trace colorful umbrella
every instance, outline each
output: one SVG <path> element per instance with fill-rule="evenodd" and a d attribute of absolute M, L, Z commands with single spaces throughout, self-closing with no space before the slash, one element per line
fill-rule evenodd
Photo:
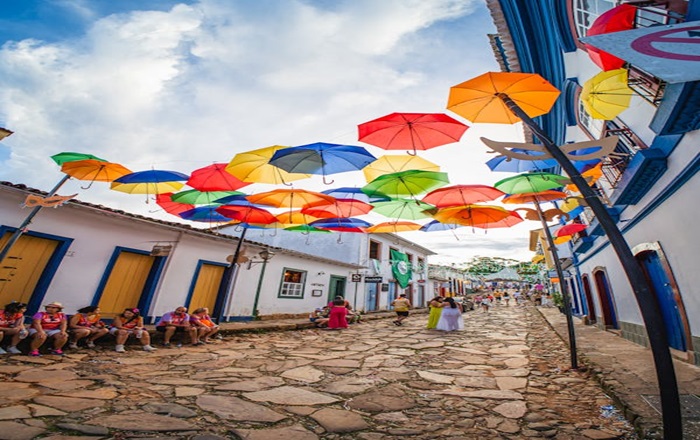
<path fill-rule="evenodd" d="M 569 179 L 564 176 L 556 174 L 539 172 L 541 173 L 524 173 L 504 179 L 494 184 L 494 187 L 508 194 L 535 193 L 551 189 L 560 188 L 569 183 Z"/>
<path fill-rule="evenodd" d="M 94 160 L 106 162 L 106 160 L 90 154 L 81 153 L 73 152 L 61 152 L 50 157 L 57 165 L 61 166 L 65 163 L 68 162 L 86 160 Z"/>
<path fill-rule="evenodd" d="M 387 222 L 376 224 L 367 228 L 365 231 L 368 233 L 396 233 L 401 232 L 416 231 L 421 229 L 421 225 L 413 222 L 401 221 L 396 221 L 394 222 Z"/>
<path fill-rule="evenodd" d="M 417 150 L 425 150 L 450 143 L 458 142 L 468 127 L 464 124 L 444 114 L 424 113 L 393 113 L 374 120 L 358 125 L 359 136 L 357 140 L 388 150 L 405 149 L 412 148 L 413 153 L 408 153 L 415 155 Z"/>
<path fill-rule="evenodd" d="M 354 199 L 337 199 L 332 202 L 327 202 L 325 201 L 311 204 L 301 209 L 301 212 L 319 218 L 327 218 L 350 217 L 366 214 L 374 208 L 374 206 Z"/>
<path fill-rule="evenodd" d="M 423 197 L 422 201 L 433 205 L 440 208 L 445 207 L 466 205 L 495 200 L 505 194 L 501 191 L 491 186 L 476 184 L 471 185 L 455 185 L 442 188 L 432 191 Z"/>
<path fill-rule="evenodd" d="M 132 173 L 132 171 L 119 164 L 93 159 L 83 159 L 85 160 L 68 161 L 63 163 L 61 167 L 61 171 L 79 180 L 88 180 L 91 182 L 85 187 L 81 187 L 88 190 L 95 181 L 110 182 L 125 175 Z"/>
<path fill-rule="evenodd" d="M 484 229 L 489 229 L 500 228 L 511 227 L 524 221 L 522 217 L 515 211 L 511 211 L 508 216 L 500 220 L 484 224 L 477 224 L 472 226 L 478 227 Z"/>
<path fill-rule="evenodd" d="M 195 205 L 207 204 L 206 205 L 217 203 L 218 204 L 222 204 L 222 202 L 218 202 L 219 199 L 232 196 L 244 196 L 243 193 L 236 191 L 201 191 L 194 189 L 179 192 L 172 195 L 171 200 L 175 202 L 183 203 L 187 203 Z"/>
<path fill-rule="evenodd" d="M 360 188 L 348 187 L 340 187 L 342 188 L 331 189 L 322 191 L 322 193 L 338 199 L 351 199 L 368 203 L 379 201 L 385 201 L 390 200 L 390 197 L 382 194 L 376 193 L 371 197 L 364 193 Z"/>
<path fill-rule="evenodd" d="M 595 20 L 587 31 L 585 36 L 592 36 L 634 29 L 637 10 L 635 6 L 628 4 L 622 4 L 603 13 Z M 587 52 L 592 61 L 604 71 L 619 69 L 624 65 L 625 61 L 595 47 L 588 44 L 584 44 Z"/>
<path fill-rule="evenodd" d="M 560 237 L 573 235 L 582 231 L 586 229 L 587 225 L 579 223 L 572 223 L 563 226 L 556 231 L 555 234 L 556 237 Z"/>
<path fill-rule="evenodd" d="M 186 184 L 194 189 L 205 192 L 218 191 L 234 191 L 251 184 L 235 177 L 226 171 L 228 164 L 222 163 L 216 163 L 193 171 L 192 172 L 189 179 Z"/>
<path fill-rule="evenodd" d="M 625 69 L 617 69 L 599 73 L 584 83 L 581 93 L 580 99 L 587 113 L 595 119 L 612 120 L 629 107 L 631 98 L 634 92 L 628 86 L 628 71 Z"/>
<path fill-rule="evenodd" d="M 436 164 L 418 156 L 408 155 L 383 155 L 362 170 L 368 183 L 384 174 L 389 174 L 407 170 L 440 171 L 440 167 Z"/>
<path fill-rule="evenodd" d="M 569 195 L 566 193 L 561 191 L 551 190 L 544 190 L 546 191 L 528 193 L 512 194 L 508 195 L 502 199 L 502 203 L 511 204 L 521 204 L 538 202 L 541 203 L 547 202 L 555 200 L 565 199 Z"/>
<path fill-rule="evenodd" d="M 504 94 L 516 103 L 529 117 L 534 117 L 548 113 L 560 94 L 558 90 L 539 75 L 535 74 L 507 72 L 489 72 L 455 86 L 451 87 L 447 105 L 448 109 L 472 122 L 512 124 L 521 120 L 508 109 L 499 95 Z"/>
<path fill-rule="evenodd" d="M 152 195 L 179 191 L 184 185 L 184 181 L 188 180 L 189 176 L 178 172 L 161 170 L 151 170 L 147 171 L 136 172 L 122 176 L 111 183 L 111 189 L 130 194 L 141 194 Z"/>
<path fill-rule="evenodd" d="M 421 231 L 428 232 L 432 232 L 449 230 L 454 231 L 454 229 L 465 226 L 460 224 L 444 223 L 438 221 L 438 220 L 434 220 L 428 223 L 427 223 L 420 228 Z"/>
<path fill-rule="evenodd" d="M 236 220 L 243 223 L 260 224 L 268 224 L 277 222 L 277 218 L 267 210 L 251 206 L 229 205 L 222 205 L 215 208 L 216 212 L 230 219 Z"/>
<path fill-rule="evenodd" d="M 283 149 L 276 151 L 268 163 L 291 173 L 305 173 L 322 175 L 326 184 L 333 183 L 325 181 L 327 175 L 350 171 L 358 171 L 377 159 L 362 147 L 324 143 L 316 143 Z"/>
<path fill-rule="evenodd" d="M 365 232 L 365 229 L 373 225 L 365 221 L 354 218 L 329 218 L 327 219 L 321 219 L 310 223 L 309 226 L 329 230 L 341 232 Z"/>
<path fill-rule="evenodd" d="M 164 193 L 156 195 L 156 203 L 167 212 L 174 215 L 179 216 L 182 212 L 190 210 L 194 208 L 195 206 L 191 204 L 180 203 L 172 201 L 171 197 L 173 193 Z"/>
<path fill-rule="evenodd" d="M 434 208 L 434 206 L 414 199 L 395 199 L 388 201 L 371 203 L 374 207 L 373 213 L 378 213 L 390 218 L 397 219 L 403 219 L 414 220 L 431 217 L 430 214 L 424 211 Z"/>
<path fill-rule="evenodd" d="M 409 170 L 400 172 L 388 174 L 378 177 L 363 187 L 362 191 L 371 197 L 377 194 L 393 197 L 410 196 L 416 196 L 445 185 L 449 183 L 448 177 L 447 173 L 439 172 L 412 170 Z"/>
<path fill-rule="evenodd" d="M 267 192 L 246 196 L 247 200 L 253 203 L 277 207 L 292 208 L 301 208 L 315 203 L 324 202 L 331 203 L 336 200 L 334 197 L 317 192 L 300 189 L 278 189 Z"/>
<path fill-rule="evenodd" d="M 184 219 L 197 222 L 220 223 L 229 222 L 229 218 L 218 213 L 216 210 L 220 205 L 214 205 L 210 206 L 204 206 L 196 207 L 186 211 L 181 212 L 179 216 Z"/>
<path fill-rule="evenodd" d="M 235 177 L 245 182 L 274 184 L 276 185 L 283 184 L 287 185 L 290 182 L 310 177 L 310 174 L 289 173 L 279 168 L 269 164 L 270 159 L 272 158 L 276 151 L 289 147 L 275 145 L 272 146 L 236 154 L 225 169 L 229 173 Z"/>
<path fill-rule="evenodd" d="M 582 172 L 581 174 L 587 181 L 590 186 L 592 186 L 603 176 L 602 163 L 598 163 L 598 164 Z M 566 190 L 578 192 L 578 188 L 576 185 L 570 184 L 566 186 Z"/>
<path fill-rule="evenodd" d="M 562 244 L 567 242 L 571 240 L 573 237 L 573 235 L 568 235 L 566 236 L 556 237 L 553 239 L 553 243 L 556 245 Z"/>
<path fill-rule="evenodd" d="M 512 151 L 515 152 L 528 155 L 533 156 L 532 160 L 525 160 L 513 158 L 501 155 L 487 161 L 486 164 L 493 172 L 513 172 L 518 173 L 532 171 L 539 171 L 552 168 L 558 165 L 555 159 L 551 158 L 545 159 L 537 159 L 537 156 L 541 156 L 545 153 L 535 151 L 513 148 Z"/>
<path fill-rule="evenodd" d="M 295 211 L 287 212 L 276 216 L 277 221 L 287 227 L 298 226 L 303 225 L 307 225 L 311 222 L 318 219 L 318 217 L 303 213 L 300 209 Z"/>
<path fill-rule="evenodd" d="M 325 229 L 317 228 L 309 225 L 303 224 L 305 225 L 298 225 L 285 228 L 283 230 L 301 232 L 302 234 L 317 233 L 331 233 L 332 231 Z"/>

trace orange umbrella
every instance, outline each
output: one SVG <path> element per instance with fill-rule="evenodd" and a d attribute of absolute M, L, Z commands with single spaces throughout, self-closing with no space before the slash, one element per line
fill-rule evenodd
<path fill-rule="evenodd" d="M 460 224 L 466 226 L 477 226 L 492 224 L 502 220 L 511 215 L 511 211 L 495 206 L 469 205 L 444 208 L 438 210 L 433 215 L 434 218 L 442 223 Z"/>
<path fill-rule="evenodd" d="M 567 193 L 561 191 L 551 190 L 547 190 L 543 191 L 530 193 L 512 194 L 507 196 L 502 199 L 502 203 L 521 204 L 537 202 L 541 203 L 550 201 L 563 199 L 569 196 Z"/>
<path fill-rule="evenodd" d="M 397 221 L 395 222 L 385 222 L 376 224 L 366 229 L 366 233 L 392 233 L 412 231 L 420 230 L 421 225 L 413 222 L 403 221 Z"/>
<path fill-rule="evenodd" d="M 132 173 L 132 171 L 119 164 L 92 159 L 86 159 L 75 161 L 65 162 L 61 167 L 61 171 L 74 178 L 81 180 L 90 181 L 89 185 L 83 189 L 89 188 L 94 181 L 111 182 L 125 175 Z"/>
<path fill-rule="evenodd" d="M 299 210 L 294 211 L 286 212 L 282 214 L 276 216 L 278 222 L 288 227 L 300 225 L 308 225 L 312 221 L 319 219 L 312 215 L 308 215 Z"/>
<path fill-rule="evenodd" d="M 324 202 L 331 203 L 337 200 L 333 197 L 317 192 L 300 189 L 278 189 L 245 197 L 249 202 L 257 204 L 268 205 L 276 207 L 295 208 L 302 208 L 314 203 Z"/>
<path fill-rule="evenodd" d="M 447 107 L 451 111 L 463 117 L 472 122 L 512 124 L 521 120 L 507 108 L 499 95 L 504 94 L 514 101 L 529 117 L 535 117 L 548 113 L 561 92 L 539 75 L 526 73 L 500 72 L 489 72 L 455 86 L 451 87 Z"/>
<path fill-rule="evenodd" d="M 602 162 L 589 169 L 581 173 L 581 174 L 587 181 L 591 186 L 597 182 L 603 175 L 602 166 L 603 166 Z M 577 191 L 578 193 L 578 188 L 572 184 L 568 184 L 565 188 L 571 191 Z"/>
<path fill-rule="evenodd" d="M 500 220 L 494 222 L 488 223 L 481 225 L 475 225 L 473 226 L 485 229 L 501 228 L 510 227 L 515 225 L 524 221 L 522 217 L 515 211 L 511 211 L 508 216 Z"/>
<path fill-rule="evenodd" d="M 301 209 L 301 213 L 306 214 L 320 218 L 334 218 L 351 217 L 366 214 L 374 208 L 373 206 L 362 201 L 351 199 L 337 199 L 332 202 L 328 202 L 324 201 L 311 204 Z"/>

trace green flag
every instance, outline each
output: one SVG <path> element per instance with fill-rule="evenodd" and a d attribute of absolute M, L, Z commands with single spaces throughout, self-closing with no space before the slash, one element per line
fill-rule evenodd
<path fill-rule="evenodd" d="M 393 275 L 401 288 L 405 288 L 408 286 L 412 276 L 410 265 L 407 255 L 398 251 L 391 249 L 390 252 L 390 256 Z"/>

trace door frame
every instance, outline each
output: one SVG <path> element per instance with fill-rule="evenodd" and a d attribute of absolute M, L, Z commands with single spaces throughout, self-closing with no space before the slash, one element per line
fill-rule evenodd
<path fill-rule="evenodd" d="M 614 298 L 605 268 L 601 267 L 595 267 L 592 272 L 601 307 L 604 329 L 618 329 L 619 327 L 615 305 Z"/>
<path fill-rule="evenodd" d="M 222 294 L 222 286 L 226 277 L 226 270 L 229 266 L 229 264 L 206 260 L 198 260 L 197 266 L 194 273 L 190 284 L 185 302 L 185 306 L 189 309 L 190 303 L 192 299 L 196 285 L 198 281 L 201 270 L 204 265 L 208 265 L 222 267 L 224 268 L 217 293 L 213 308 L 209 311 L 214 320 L 219 316 L 219 307 L 223 302 L 220 297 Z"/>

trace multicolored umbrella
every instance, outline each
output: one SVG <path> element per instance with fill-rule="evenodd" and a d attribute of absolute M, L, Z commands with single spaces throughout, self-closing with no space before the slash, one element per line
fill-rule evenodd
<path fill-rule="evenodd" d="M 469 127 L 445 114 L 431 113 L 393 113 L 359 125 L 358 126 L 359 135 L 358 140 L 387 150 L 412 149 L 409 154 L 415 155 L 417 150 L 424 150 L 451 143 L 458 142 Z"/>
<path fill-rule="evenodd" d="M 397 197 L 408 196 L 413 197 L 427 192 L 450 183 L 447 173 L 439 172 L 412 170 L 408 170 L 400 172 L 388 174 L 378 177 L 363 187 L 362 191 L 371 197 L 378 194 L 384 196 Z"/>
<path fill-rule="evenodd" d="M 476 184 L 470 185 L 454 185 L 434 190 L 423 197 L 422 201 L 433 205 L 440 208 L 444 207 L 468 205 L 478 203 L 492 201 L 504 195 L 505 193 L 491 186 Z"/>
<path fill-rule="evenodd" d="M 281 184 L 288 185 L 290 182 L 310 177 L 310 174 L 289 173 L 279 168 L 269 164 L 269 162 L 275 153 L 279 150 L 289 148 L 285 146 L 274 145 L 272 146 L 236 154 L 225 169 L 229 173 L 235 177 L 245 182 L 273 184 L 277 185 Z"/>
<path fill-rule="evenodd" d="M 364 193 L 361 188 L 349 187 L 340 187 L 342 188 L 331 189 L 322 191 L 322 193 L 338 199 L 350 199 L 369 203 L 377 201 L 385 201 L 390 200 L 390 197 L 382 194 L 376 193 L 371 197 Z"/>
<path fill-rule="evenodd" d="M 179 216 L 182 212 L 190 210 L 196 207 L 192 204 L 180 203 L 172 201 L 171 197 L 174 193 L 164 193 L 156 195 L 156 203 L 167 212 L 174 215 Z"/>
<path fill-rule="evenodd" d="M 171 200 L 175 202 L 183 203 L 187 203 L 195 205 L 201 205 L 205 204 L 207 205 L 216 203 L 221 204 L 223 203 L 217 201 L 226 197 L 235 196 L 246 196 L 242 192 L 236 191 L 201 191 L 194 189 L 179 192 L 172 195 Z"/>
<path fill-rule="evenodd" d="M 397 219 L 403 219 L 414 220 L 426 218 L 430 218 L 432 216 L 425 211 L 434 208 L 433 205 L 413 199 L 405 199 L 401 198 L 383 202 L 377 202 L 371 203 L 374 207 L 373 213 L 378 213 L 390 218 Z"/>
<path fill-rule="evenodd" d="M 111 189 L 130 194 L 140 194 L 153 195 L 179 191 L 184 185 L 184 181 L 188 180 L 189 176 L 179 172 L 162 170 L 151 170 L 147 171 L 136 172 L 122 176 L 111 183 Z"/>
<path fill-rule="evenodd" d="M 465 226 L 464 225 L 449 223 L 443 223 L 437 220 L 434 220 L 427 223 L 420 228 L 421 231 L 426 232 L 430 232 L 443 231 L 447 230 L 454 231 L 454 229 Z"/>
<path fill-rule="evenodd" d="M 409 170 L 434 171 L 439 173 L 440 167 L 434 163 L 415 155 L 383 155 L 362 170 L 368 183 L 385 174 L 389 174 Z"/>
<path fill-rule="evenodd" d="M 291 173 L 304 173 L 322 175 L 324 183 L 329 184 L 333 181 L 326 182 L 326 176 L 343 172 L 360 170 L 377 159 L 362 147 L 325 143 L 316 143 L 283 149 L 276 151 L 268 163 Z"/>
<path fill-rule="evenodd" d="M 203 192 L 220 191 L 234 191 L 251 184 L 251 182 L 242 181 L 226 171 L 228 164 L 222 163 L 216 163 L 193 171 L 186 183 L 190 187 Z"/>
<path fill-rule="evenodd" d="M 403 232 L 416 231 L 421 229 L 421 225 L 413 222 L 403 221 L 395 221 L 393 222 L 385 222 L 374 225 L 369 227 L 364 230 L 368 233 L 396 233 Z"/>
<path fill-rule="evenodd" d="M 608 120 L 612 120 L 625 110 L 629 108 L 631 99 L 634 92 L 628 85 L 628 70 L 620 68 L 613 70 L 601 72 L 597 74 L 585 82 L 581 90 L 580 99 L 587 113 L 594 119 Z"/>
<path fill-rule="evenodd" d="M 65 163 L 68 162 L 86 160 L 95 160 L 99 161 L 108 162 L 106 160 L 93 155 L 89 154 L 74 152 L 61 152 L 50 157 L 57 165 L 61 166 Z"/>
<path fill-rule="evenodd" d="M 564 176 L 556 174 L 538 172 L 540 173 L 524 173 L 504 179 L 494 184 L 494 187 L 508 194 L 535 193 L 543 191 L 562 187 L 570 182 L 568 178 Z"/>
<path fill-rule="evenodd" d="M 91 181 L 86 187 L 80 187 L 86 189 L 90 188 L 95 181 L 107 182 L 111 182 L 125 175 L 132 173 L 132 171 L 119 164 L 93 159 L 83 159 L 85 160 L 65 161 L 61 167 L 61 171 L 79 180 Z"/>

